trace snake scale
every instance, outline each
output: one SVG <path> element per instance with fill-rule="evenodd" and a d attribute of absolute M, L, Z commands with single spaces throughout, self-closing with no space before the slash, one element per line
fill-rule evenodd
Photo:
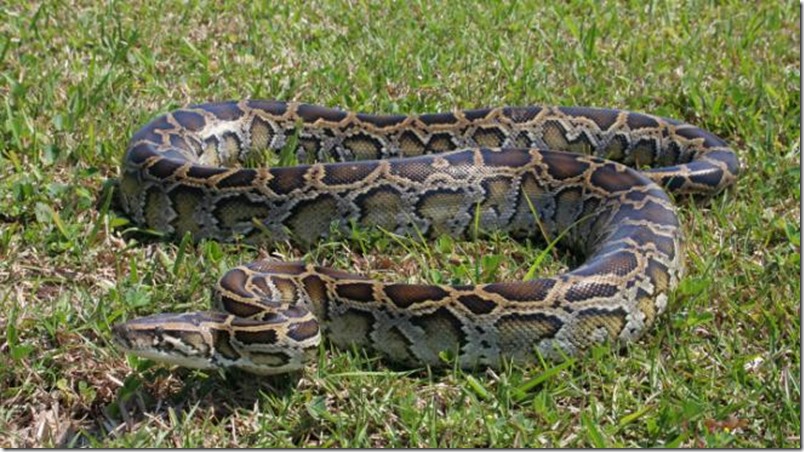
<path fill-rule="evenodd" d="M 361 346 L 405 366 L 444 365 L 444 352 L 454 357 L 462 367 L 499 366 L 504 359 L 522 363 L 535 361 L 538 353 L 548 357 L 574 356 L 600 342 L 623 344 L 640 336 L 666 308 L 668 296 L 683 275 L 682 234 L 675 208 L 665 190 L 677 195 L 712 196 L 736 181 L 740 164 L 734 152 L 719 137 L 687 123 L 629 111 L 576 107 L 506 107 L 417 115 L 368 115 L 294 102 L 248 100 L 190 106 L 158 117 L 135 134 L 124 156 L 119 185 L 121 207 L 135 224 L 177 237 L 265 243 L 289 240 L 302 245 L 315 244 L 335 228 L 380 227 L 395 234 L 468 237 L 476 226 L 483 231 L 501 230 L 512 236 L 554 240 L 585 258 L 581 265 L 563 274 L 524 281 L 454 286 L 390 283 L 311 264 L 258 261 L 232 269 L 217 282 L 211 311 L 152 315 L 113 326 L 113 337 L 123 350 L 145 357 L 195 368 L 233 367 L 257 374 L 276 374 L 300 369 L 315 356 L 322 336 L 338 346 Z M 256 152 L 290 150 L 301 166 L 251 168 L 243 166 Z"/>

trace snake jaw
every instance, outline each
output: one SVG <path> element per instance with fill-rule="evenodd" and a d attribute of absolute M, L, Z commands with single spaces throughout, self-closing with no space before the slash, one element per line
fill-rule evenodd
<path fill-rule="evenodd" d="M 114 340 L 125 351 L 147 359 L 198 369 L 212 369 L 218 367 L 215 363 L 215 329 L 220 325 L 225 324 L 229 315 L 211 312 L 201 312 L 197 313 L 171 314 L 160 314 L 136 319 L 114 325 L 112 331 Z"/>
<path fill-rule="evenodd" d="M 254 374 L 269 375 L 296 371 L 314 359 L 320 339 L 320 330 L 317 322 L 308 311 L 294 306 L 275 313 L 264 313 L 261 319 L 249 319 L 215 311 L 172 314 L 159 314 L 135 319 L 114 325 L 112 329 L 112 336 L 116 344 L 124 351 L 146 359 L 196 369 L 238 368 Z"/>

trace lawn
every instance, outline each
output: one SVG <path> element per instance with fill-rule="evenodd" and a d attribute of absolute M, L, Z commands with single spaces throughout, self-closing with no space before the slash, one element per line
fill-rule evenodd
<path fill-rule="evenodd" d="M 434 2 L 99 2 L 11 0 L 0 6 L 0 332 L 0 446 L 188 447 L 391 446 L 588 447 L 592 446 L 801 447 L 800 298 L 800 6 L 784 2 L 655 3 L 578 1 L 539 7 L 530 3 Z M 330 265 L 390 281 L 469 283 L 522 279 L 543 251 L 497 234 L 478 241 L 437 240 L 422 242 L 359 229 L 304 250 L 285 244 L 272 247 L 135 240 L 124 234 L 126 221 L 104 209 L 102 186 L 115 176 L 129 136 L 158 113 L 192 103 L 242 98 L 297 100 L 367 112 L 420 113 L 498 105 L 559 104 L 631 109 L 689 121 L 726 139 L 739 154 L 744 170 L 736 186 L 705 204 L 683 203 L 679 209 L 687 241 L 687 276 L 670 301 L 668 311 L 648 334 L 622 351 L 600 346 L 579 359 L 473 372 L 394 368 L 361 351 L 321 346 L 318 362 L 299 375 L 256 379 L 246 374 L 191 371 L 122 355 L 111 343 L 110 326 L 117 321 L 163 311 L 199 310 L 208 306 L 211 287 L 226 269 L 264 255 Z M 557 273 L 569 263 L 564 253 L 545 253 L 536 273 Z"/>

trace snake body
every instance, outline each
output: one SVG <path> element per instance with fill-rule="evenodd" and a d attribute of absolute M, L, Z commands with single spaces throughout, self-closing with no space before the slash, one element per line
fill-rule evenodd
<path fill-rule="evenodd" d="M 502 230 L 514 237 L 532 236 L 555 240 L 586 257 L 581 266 L 559 275 L 526 281 L 454 286 L 381 282 L 358 275 L 307 264 L 259 261 L 229 270 L 216 285 L 213 311 L 153 315 L 114 326 L 112 335 L 124 350 L 146 357 L 197 368 L 236 367 L 259 375 L 295 371 L 315 356 L 322 335 L 337 346 L 364 346 L 396 362 L 412 366 L 444 364 L 444 353 L 451 354 L 463 367 L 498 366 L 504 360 L 531 362 L 539 353 L 550 358 L 578 354 L 599 342 L 625 343 L 639 337 L 666 308 L 668 296 L 683 275 L 682 235 L 675 208 L 663 188 L 678 195 L 713 195 L 734 182 L 740 169 L 736 156 L 722 139 L 689 124 L 640 113 L 577 107 L 506 107 L 421 115 L 368 115 L 299 103 L 250 100 L 190 106 L 157 118 L 134 135 L 124 156 L 119 186 L 121 206 L 134 223 L 178 237 L 259 242 L 291 240 L 301 244 L 314 244 L 336 227 L 347 231 L 355 224 L 408 235 L 468 237 L 473 230 Z M 247 168 L 241 164 L 262 150 L 277 152 L 284 149 L 305 165 Z"/>

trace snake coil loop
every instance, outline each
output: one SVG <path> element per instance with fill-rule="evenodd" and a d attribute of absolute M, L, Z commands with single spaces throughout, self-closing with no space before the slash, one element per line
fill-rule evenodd
<path fill-rule="evenodd" d="M 497 365 L 504 359 L 533 362 L 536 350 L 547 356 L 576 355 L 597 342 L 629 342 L 644 332 L 666 308 L 668 296 L 683 274 L 682 234 L 674 206 L 663 188 L 675 194 L 712 196 L 736 180 L 740 162 L 722 139 L 689 124 L 628 111 L 571 107 L 507 107 L 422 115 L 367 115 L 298 103 L 253 100 L 191 106 L 159 117 L 135 134 L 124 157 L 120 184 L 121 204 L 136 224 L 171 234 L 230 241 L 236 237 L 255 242 L 291 240 L 312 245 L 330 232 L 333 221 L 344 230 L 351 224 L 382 227 L 399 234 L 467 236 L 476 222 L 482 230 L 502 230 L 515 237 L 545 235 L 551 239 L 565 233 L 560 243 L 581 253 L 586 259 L 579 267 L 560 275 L 527 281 L 458 286 L 386 283 L 332 269 L 297 263 L 259 261 L 230 270 L 216 285 L 214 311 L 154 315 L 114 326 L 113 334 L 120 347 L 138 355 L 196 368 L 235 367 L 262 375 L 298 370 L 314 356 L 322 334 L 338 346 L 357 345 L 373 349 L 393 361 L 411 365 L 441 365 L 440 352 L 452 352 L 462 366 Z M 278 151 L 288 147 L 300 162 L 319 162 L 290 167 L 243 168 L 239 166 L 263 150 Z"/>

